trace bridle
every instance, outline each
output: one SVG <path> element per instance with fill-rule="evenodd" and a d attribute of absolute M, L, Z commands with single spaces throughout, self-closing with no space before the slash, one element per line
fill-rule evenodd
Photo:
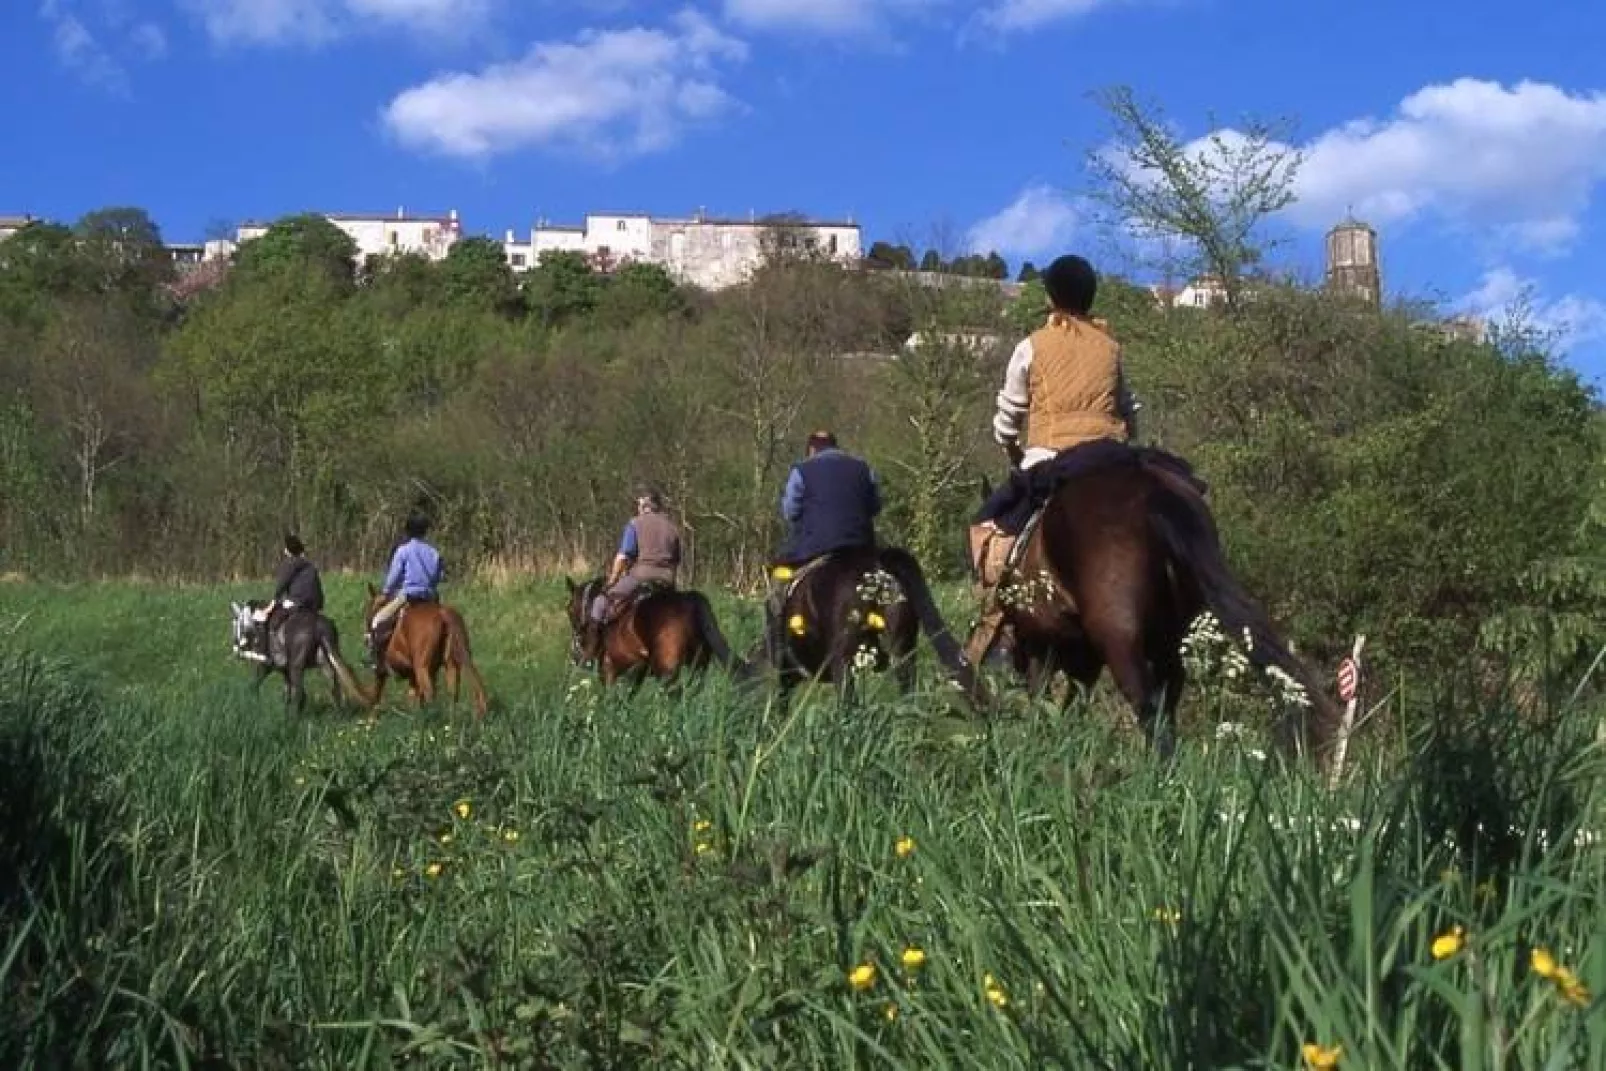
<path fill-rule="evenodd" d="M 596 591 L 603 582 L 599 579 L 594 578 L 585 582 L 576 592 L 577 611 L 571 623 L 571 638 L 570 655 L 572 664 L 583 667 L 589 660 L 581 644 L 590 611 L 590 605 L 594 601 Z"/>

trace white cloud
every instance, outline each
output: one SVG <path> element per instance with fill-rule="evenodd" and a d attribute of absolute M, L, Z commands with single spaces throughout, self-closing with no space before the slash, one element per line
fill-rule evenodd
<path fill-rule="evenodd" d="M 1606 94 L 1571 94 L 1553 85 L 1524 81 L 1509 89 L 1497 83 L 1464 78 L 1448 84 L 1428 86 L 1403 99 L 1395 115 L 1385 120 L 1360 119 L 1330 130 L 1309 143 L 1296 185 L 1300 200 L 1289 212 L 1290 219 L 1312 226 L 1327 226 L 1350 210 L 1375 226 L 1430 218 L 1455 227 L 1494 229 L 1505 239 L 1536 251 L 1562 251 L 1578 237 L 1580 216 L 1587 210 L 1596 186 L 1606 179 Z"/>
<path fill-rule="evenodd" d="M 130 33 L 131 42 L 144 58 L 152 60 L 159 59 L 166 55 L 168 47 L 166 35 L 160 26 L 147 22 L 136 25 Z"/>
<path fill-rule="evenodd" d="M 692 123 L 708 120 L 738 105 L 716 82 L 718 64 L 745 59 L 747 46 L 717 30 L 706 18 L 688 10 L 677 16 L 673 30 L 634 28 L 604 32 L 588 31 L 570 42 L 538 42 L 520 61 L 492 66 L 480 72 L 446 74 L 400 93 L 383 111 L 384 123 L 403 145 L 458 157 L 480 158 L 529 146 L 563 144 L 602 156 L 640 155 L 668 147 Z"/>
<path fill-rule="evenodd" d="M 126 93 L 128 87 L 126 72 L 85 23 L 69 6 L 66 0 L 44 0 L 38 12 L 50 28 L 53 48 L 60 62 L 86 82 L 119 94 Z"/>
<path fill-rule="evenodd" d="M 726 18 L 751 28 L 768 29 L 800 30 L 824 34 L 854 34 L 866 32 L 880 26 L 887 18 L 937 6 L 947 0 L 723 0 Z"/>
<path fill-rule="evenodd" d="M 318 45 L 347 33 L 357 26 L 375 23 L 398 26 L 428 35 L 452 35 L 481 24 L 490 13 L 493 0 L 184 0 L 189 8 L 200 18 L 210 37 L 218 43 L 275 45 L 294 44 Z"/>
<path fill-rule="evenodd" d="M 967 246 L 975 253 L 998 252 L 1005 255 L 1026 257 L 1043 256 L 1061 251 L 1075 233 L 1079 222 L 1076 206 L 1064 195 L 1047 185 L 1037 184 L 1028 187 L 1009 205 L 997 213 L 976 223 L 967 233 Z"/>
<path fill-rule="evenodd" d="M 1516 310 L 1523 310 L 1530 325 L 1555 338 L 1556 348 L 1563 352 L 1606 339 L 1606 302 L 1571 293 L 1554 300 L 1545 298 L 1536 280 L 1523 277 L 1505 266 L 1485 272 L 1478 287 L 1455 303 L 1457 311 L 1469 313 L 1493 324 L 1503 323 Z"/>
<path fill-rule="evenodd" d="M 201 19 L 210 37 L 217 43 L 285 44 L 317 44 L 333 38 L 337 32 L 337 12 L 328 0 L 187 0 L 189 6 Z"/>
<path fill-rule="evenodd" d="M 1108 6 L 1117 0 L 1000 0 L 982 12 L 982 20 L 994 28 L 1005 32 L 1029 30 L 1050 22 L 1085 15 L 1100 7 Z"/>

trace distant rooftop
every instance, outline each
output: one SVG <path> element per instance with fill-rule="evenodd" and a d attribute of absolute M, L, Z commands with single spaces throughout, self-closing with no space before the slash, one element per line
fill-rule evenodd
<path fill-rule="evenodd" d="M 844 221 L 821 219 L 782 219 L 779 214 L 753 215 L 747 218 L 712 216 L 704 214 L 688 216 L 654 216 L 649 213 L 633 212 L 588 212 L 585 219 L 644 219 L 661 225 L 747 227 L 798 226 L 802 227 L 859 229 L 860 225 L 850 220 Z M 585 226 L 538 221 L 535 229 L 541 231 L 563 231 L 584 232 Z"/>

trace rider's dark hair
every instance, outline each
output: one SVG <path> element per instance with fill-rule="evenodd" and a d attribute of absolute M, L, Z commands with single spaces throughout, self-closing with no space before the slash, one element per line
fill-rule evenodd
<path fill-rule="evenodd" d="M 305 548 L 301 539 L 296 535 L 292 533 L 287 533 L 284 538 L 283 546 L 285 551 L 292 555 L 298 556 L 304 554 Z"/>
<path fill-rule="evenodd" d="M 637 488 L 636 497 L 638 504 L 644 502 L 653 510 L 661 512 L 664 508 L 664 502 L 662 494 L 655 488 L 650 486 L 642 486 Z"/>
<path fill-rule="evenodd" d="M 835 436 L 831 431 L 821 430 L 812 433 L 807 440 L 807 448 L 811 450 L 820 450 L 837 447 L 838 443 Z"/>
<path fill-rule="evenodd" d="M 1043 285 L 1054 308 L 1076 315 L 1085 315 L 1091 310 L 1097 291 L 1097 276 L 1089 261 L 1077 255 L 1065 255 L 1056 259 L 1042 274 Z"/>
<path fill-rule="evenodd" d="M 404 532 L 410 538 L 422 538 L 427 534 L 430 524 L 429 518 L 421 512 L 413 511 L 407 518 L 404 524 Z"/>

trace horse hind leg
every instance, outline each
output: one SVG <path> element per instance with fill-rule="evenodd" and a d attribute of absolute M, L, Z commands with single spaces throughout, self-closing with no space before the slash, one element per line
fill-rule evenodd
<path fill-rule="evenodd" d="M 1139 636 L 1135 632 L 1115 637 L 1105 644 L 1105 660 L 1118 688 L 1131 706 L 1138 721 L 1154 750 L 1164 759 L 1171 759 L 1175 749 L 1174 729 L 1169 718 L 1170 701 L 1156 677 Z"/>

